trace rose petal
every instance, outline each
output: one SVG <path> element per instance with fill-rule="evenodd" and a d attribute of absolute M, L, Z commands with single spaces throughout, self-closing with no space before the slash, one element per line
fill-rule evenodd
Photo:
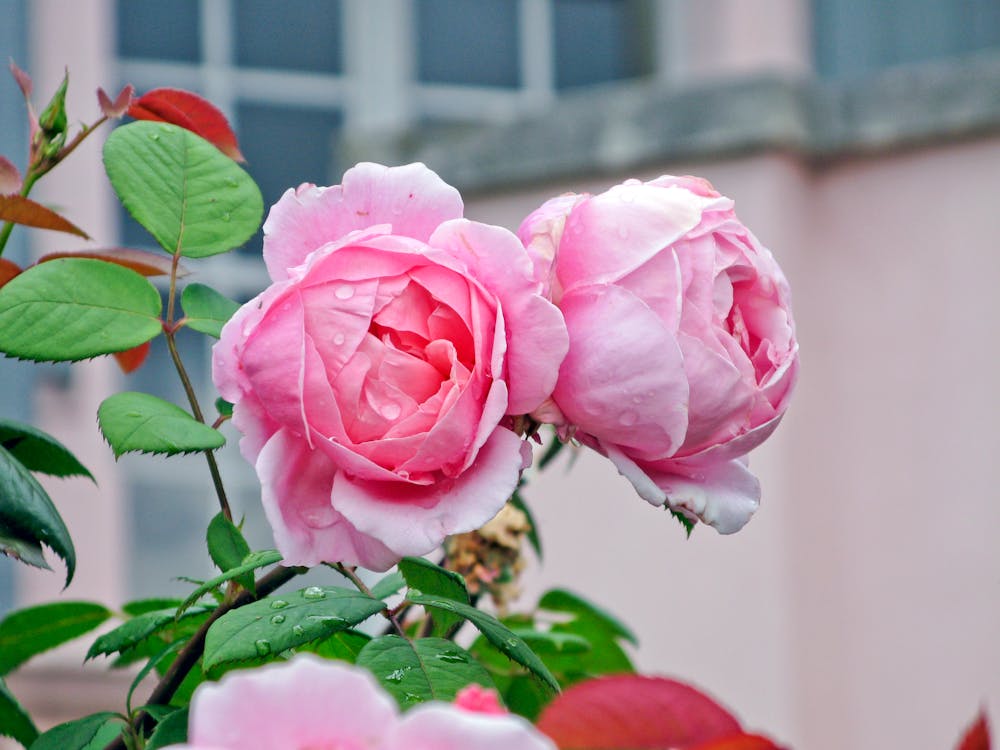
<path fill-rule="evenodd" d="M 464 473 L 452 480 L 443 480 L 427 487 L 357 480 L 340 473 L 336 479 L 333 494 L 333 505 L 360 531 L 380 540 L 399 555 L 423 555 L 437 547 L 447 535 L 469 531 L 479 528 L 497 513 L 517 486 L 522 462 L 520 438 L 506 428 L 496 428 L 480 451 L 475 461 Z"/>
<path fill-rule="evenodd" d="M 407 713 L 399 723 L 389 731 L 385 746 L 386 750 L 498 750 L 556 750 L 556 746 L 522 717 L 510 714 L 504 715 L 494 715 L 468 712 L 445 705 L 431 703 L 416 707 Z"/>
<path fill-rule="evenodd" d="M 630 447 L 639 455 L 648 448 L 667 456 L 682 444 L 688 420 L 687 407 L 689 391 L 680 348 L 675 337 L 651 310 L 629 291 L 615 286 L 580 288 L 566 294 L 561 303 L 570 339 L 570 350 L 562 365 L 553 398 L 570 423 L 606 442 Z"/>
<path fill-rule="evenodd" d="M 192 699 L 188 741 L 197 746 L 215 745 L 233 750 L 274 750 L 278 748 L 337 747 L 376 747 L 387 728 L 396 722 L 397 710 L 391 698 L 379 688 L 373 677 L 366 671 L 300 654 L 290 662 L 264 666 L 253 670 L 228 673 L 217 683 L 203 683 Z"/>
<path fill-rule="evenodd" d="M 260 452 L 255 467 L 262 486 L 262 503 L 269 523 L 274 533 L 275 543 L 287 565 L 315 566 L 323 562 L 340 562 L 383 571 L 397 562 L 400 557 L 378 541 L 360 532 L 331 506 L 331 493 L 338 469 L 323 453 L 309 448 L 305 441 L 282 428 L 271 437 Z"/>
<path fill-rule="evenodd" d="M 287 278 L 287 269 L 300 264 L 310 252 L 352 231 L 379 224 L 392 224 L 392 233 L 426 241 L 440 222 L 462 216 L 463 204 L 457 190 L 443 182 L 436 174 L 420 163 L 391 168 L 369 163 L 363 163 L 345 172 L 342 185 L 326 188 L 306 184 L 286 192 L 270 212 L 264 224 L 264 259 L 271 277 L 276 281 Z"/>
<path fill-rule="evenodd" d="M 703 522 L 713 527 L 721 534 L 730 534 L 739 531 L 749 520 L 759 505 L 761 493 L 759 481 L 747 468 L 743 460 L 735 459 L 727 462 L 711 464 L 690 472 L 680 467 L 687 475 L 646 467 L 646 473 L 665 493 L 670 507 L 698 517 Z"/>

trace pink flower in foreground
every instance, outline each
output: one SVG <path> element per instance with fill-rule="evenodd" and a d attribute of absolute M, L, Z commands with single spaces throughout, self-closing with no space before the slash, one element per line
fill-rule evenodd
<path fill-rule="evenodd" d="M 760 485 L 747 468 L 745 454 L 772 434 L 786 408 L 798 370 L 798 352 L 785 277 L 771 255 L 736 218 L 732 201 L 718 194 L 706 180 L 665 176 L 644 184 L 634 179 L 598 195 L 568 195 L 552 199 L 526 218 L 518 233 L 536 264 L 536 273 L 564 315 L 570 335 L 570 350 L 562 365 L 552 400 L 534 413 L 538 418 L 558 424 L 610 458 L 643 498 L 656 506 L 664 503 L 727 534 L 741 529 L 758 506 Z"/>
<path fill-rule="evenodd" d="M 528 452 L 518 435 L 503 425 L 507 416 L 531 412 L 550 395 L 568 342 L 561 314 L 538 293 L 532 263 L 519 240 L 507 230 L 462 219 L 463 207 L 458 192 L 421 164 L 395 168 L 363 163 L 346 172 L 342 185 L 326 188 L 305 185 L 285 193 L 264 222 L 264 259 L 274 284 L 234 314 L 213 351 L 213 377 L 223 397 L 235 404 L 233 422 L 242 433 L 241 449 L 261 478 L 263 505 L 286 564 L 307 565 L 333 560 L 384 570 L 403 556 L 427 554 L 448 535 L 478 528 L 494 516 L 514 489 Z"/>
<path fill-rule="evenodd" d="M 361 750 L 555 750 L 555 746 L 520 716 L 475 714 L 447 704 L 435 703 L 421 705 L 400 718 L 395 702 L 381 689 L 370 673 L 362 669 L 301 654 L 289 662 L 227 674 L 219 683 L 207 683 L 198 688 L 191 702 L 188 744 L 171 746 L 175 750 L 311 750 L 322 749 Z"/>

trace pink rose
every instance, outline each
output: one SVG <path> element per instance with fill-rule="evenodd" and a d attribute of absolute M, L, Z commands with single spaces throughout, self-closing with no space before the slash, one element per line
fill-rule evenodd
<path fill-rule="evenodd" d="M 665 176 L 644 184 L 632 179 L 599 195 L 559 196 L 526 217 L 518 233 L 536 264 L 536 275 L 562 311 L 570 334 L 570 347 L 551 400 L 535 412 L 536 417 L 558 424 L 610 458 L 643 498 L 656 506 L 664 503 L 727 534 L 741 529 L 758 506 L 761 488 L 748 469 L 745 454 L 771 434 L 786 409 L 798 369 L 797 347 L 786 280 L 772 256 L 736 218 L 732 201 L 718 194 L 708 182 L 696 178 Z"/>
<path fill-rule="evenodd" d="M 191 701 L 188 744 L 170 746 L 175 750 L 305 750 L 312 748 L 346 748 L 364 750 L 555 750 L 554 744 L 520 716 L 473 713 L 445 703 L 424 703 L 400 718 L 395 702 L 386 694 L 367 671 L 338 662 L 322 660 L 310 655 L 297 655 L 292 661 L 226 674 L 219 683 L 206 683 L 199 687 Z"/>
<path fill-rule="evenodd" d="M 306 566 L 333 560 L 384 571 L 402 556 L 427 554 L 448 535 L 478 528 L 495 515 L 516 486 L 528 452 L 507 416 L 531 412 L 550 395 L 568 342 L 560 312 L 540 295 L 531 261 L 519 240 L 507 230 L 462 219 L 463 205 L 457 191 L 420 163 L 396 168 L 363 163 L 346 172 L 342 185 L 326 188 L 305 185 L 285 193 L 264 222 L 264 259 L 274 284 L 234 314 L 213 351 L 213 378 L 223 397 L 235 404 L 233 422 L 242 433 L 241 452 L 255 467 L 262 484 L 262 502 L 286 564 Z"/>

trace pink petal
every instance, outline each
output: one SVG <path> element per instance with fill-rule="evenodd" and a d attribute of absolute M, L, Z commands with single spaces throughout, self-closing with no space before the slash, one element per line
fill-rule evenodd
<path fill-rule="evenodd" d="M 313 566 L 323 562 L 342 562 L 375 570 L 386 570 L 400 558 L 377 540 L 361 533 L 333 508 L 330 498 L 338 468 L 324 453 L 309 448 L 305 441 L 282 428 L 267 442 L 261 451 L 255 466 L 262 488 L 262 502 L 267 519 L 273 530 L 276 544 L 287 565 Z"/>
<path fill-rule="evenodd" d="M 468 712 L 443 704 L 430 703 L 413 708 L 388 734 L 384 750 L 556 750 L 556 746 L 522 717 L 514 715 L 492 715 Z"/>
<path fill-rule="evenodd" d="M 424 487 L 395 483 L 365 481 L 340 474 L 336 478 L 333 494 L 333 505 L 360 531 L 378 539 L 399 555 L 423 555 L 437 547 L 447 535 L 478 529 L 499 511 L 516 487 L 522 464 L 521 439 L 506 428 L 496 428 L 480 451 L 474 463 L 460 476 Z"/>
<path fill-rule="evenodd" d="M 552 304 L 538 295 L 531 262 L 524 248 L 514 235 L 502 228 L 462 219 L 444 223 L 433 235 L 430 243 L 447 251 L 464 262 L 472 275 L 499 299 L 507 329 L 507 375 L 509 394 L 508 414 L 527 413 L 538 407 L 553 391 L 558 372 L 558 368 L 568 349 L 568 340 L 561 313 Z"/>
<path fill-rule="evenodd" d="M 696 517 L 722 534 L 730 534 L 739 531 L 749 520 L 759 505 L 761 494 L 759 480 L 746 468 L 745 460 L 735 459 L 730 461 L 710 464 L 690 472 L 686 467 L 677 467 L 683 474 L 646 467 L 649 477 L 665 492 L 670 507 Z"/>
<path fill-rule="evenodd" d="M 379 688 L 371 674 L 364 670 L 299 654 L 290 662 L 265 666 L 257 669 L 227 673 L 219 683 L 206 683 L 199 687 L 192 700 L 188 740 L 197 746 L 211 745 L 234 750 L 275 750 L 279 748 L 338 747 L 365 748 L 378 746 L 383 735 L 397 720 L 395 702 Z"/>
<path fill-rule="evenodd" d="M 566 294 L 561 303 L 570 338 L 570 350 L 562 365 L 553 398 L 569 422 L 605 442 L 624 446 L 649 457 L 669 455 L 682 444 L 688 423 L 687 408 L 689 391 L 681 351 L 676 338 L 644 303 L 627 290 L 613 285 L 580 289 Z"/>
<path fill-rule="evenodd" d="M 550 292 L 553 265 L 569 213 L 578 203 L 590 196 L 567 193 L 548 200 L 523 220 L 517 232 L 518 237 L 525 247 L 533 267 L 532 277 L 543 294 L 557 303 L 562 291 Z"/>
<path fill-rule="evenodd" d="M 286 277 L 288 268 L 299 265 L 310 252 L 352 231 L 379 224 L 392 224 L 392 233 L 426 241 L 441 222 L 462 216 L 463 206 L 459 193 L 422 164 L 390 167 L 363 162 L 345 173 L 342 185 L 326 188 L 305 184 L 294 190 L 288 190 L 271 210 L 264 224 L 264 259 L 272 279 L 277 281 Z"/>
<path fill-rule="evenodd" d="M 617 281 L 646 262 L 698 224 L 706 200 L 680 188 L 662 188 L 637 184 L 614 186 L 606 192 L 583 201 L 575 207 L 566 222 L 556 262 L 556 273 L 563 290 L 568 291 L 577 286 Z"/>

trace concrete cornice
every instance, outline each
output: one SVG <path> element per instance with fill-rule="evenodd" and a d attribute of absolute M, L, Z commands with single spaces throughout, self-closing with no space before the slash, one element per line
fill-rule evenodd
<path fill-rule="evenodd" d="M 416 128 L 398 139 L 383 139 L 378 144 L 354 137 L 342 143 L 346 163 L 352 156 L 402 162 L 416 160 L 427 162 L 449 182 L 468 192 L 584 174 L 617 173 L 647 164 L 721 157 L 774 150 L 796 153 L 806 160 L 820 162 L 843 155 L 873 153 L 991 132 L 1000 132 L 1000 54 L 982 54 L 956 60 L 893 69 L 866 80 L 836 83 L 776 76 L 759 76 L 673 90 L 651 83 L 622 84 L 564 96 L 545 114 L 489 128 Z"/>

